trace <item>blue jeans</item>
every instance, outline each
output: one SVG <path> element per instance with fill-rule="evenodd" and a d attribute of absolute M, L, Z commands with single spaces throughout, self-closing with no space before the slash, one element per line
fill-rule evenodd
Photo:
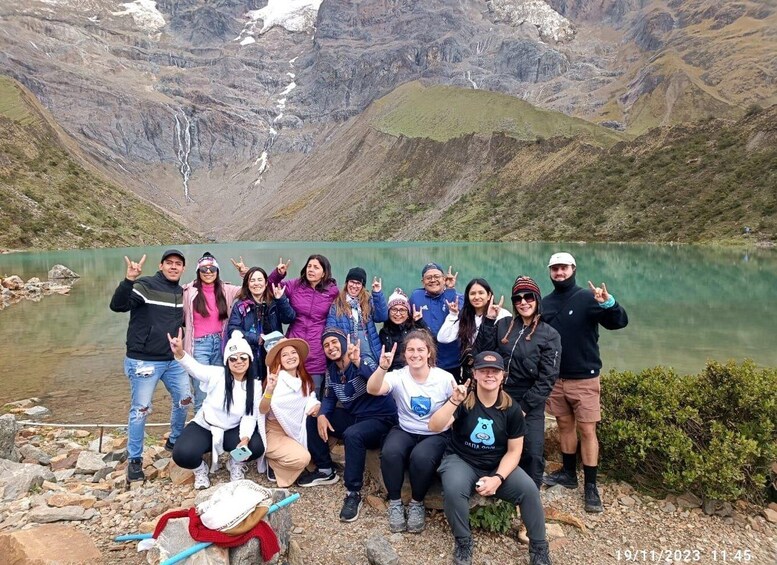
<path fill-rule="evenodd" d="M 138 360 L 125 357 L 124 370 L 130 382 L 131 398 L 128 426 L 128 445 L 127 449 L 129 458 L 142 458 L 145 423 L 151 408 L 152 398 L 157 384 L 160 379 L 171 396 L 171 430 L 169 441 L 174 444 L 184 427 L 188 410 L 192 402 L 192 397 L 188 375 L 178 361 L 152 361 Z"/>
<path fill-rule="evenodd" d="M 223 366 L 222 335 L 219 333 L 204 336 L 193 340 L 193 352 L 192 357 L 197 361 L 205 365 Z M 195 405 L 194 412 L 199 411 L 206 396 L 206 392 L 200 388 L 200 382 L 193 379 L 191 381 L 194 394 Z"/>

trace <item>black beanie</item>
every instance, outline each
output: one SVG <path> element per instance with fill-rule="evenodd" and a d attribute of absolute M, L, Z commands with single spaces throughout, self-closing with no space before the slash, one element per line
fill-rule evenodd
<path fill-rule="evenodd" d="M 359 267 L 355 267 L 350 269 L 346 277 L 346 282 L 352 280 L 360 282 L 365 287 L 367 278 L 366 276 L 366 272 L 363 268 Z"/>

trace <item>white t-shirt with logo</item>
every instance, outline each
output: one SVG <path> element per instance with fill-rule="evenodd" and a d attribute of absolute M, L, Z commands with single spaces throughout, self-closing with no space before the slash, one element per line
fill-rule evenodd
<path fill-rule="evenodd" d="M 428 430 L 428 423 L 431 416 L 452 394 L 455 382 L 453 376 L 446 371 L 437 367 L 432 367 L 426 380 L 422 385 L 416 382 L 411 375 L 409 368 L 406 366 L 400 369 L 389 372 L 384 376 L 384 381 L 389 387 L 388 394 L 392 395 L 397 405 L 399 425 L 404 431 L 415 434 L 431 435 L 435 433 Z"/>

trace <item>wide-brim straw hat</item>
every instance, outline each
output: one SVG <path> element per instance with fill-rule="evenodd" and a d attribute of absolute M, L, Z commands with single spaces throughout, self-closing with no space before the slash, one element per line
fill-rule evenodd
<path fill-rule="evenodd" d="M 269 367 L 273 365 L 277 356 L 284 347 L 289 346 L 293 346 L 299 354 L 300 359 L 300 363 L 304 363 L 309 353 L 309 345 L 305 340 L 298 338 L 282 338 L 267 352 L 265 360 L 267 366 Z"/>

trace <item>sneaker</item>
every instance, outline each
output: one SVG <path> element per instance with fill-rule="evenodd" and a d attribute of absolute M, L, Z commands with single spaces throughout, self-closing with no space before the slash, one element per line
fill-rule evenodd
<path fill-rule="evenodd" d="M 321 485 L 327 485 L 336 483 L 339 479 L 338 475 L 333 470 L 329 475 L 318 470 L 314 471 L 306 471 L 302 473 L 298 479 L 297 484 L 300 487 L 311 487 Z"/>
<path fill-rule="evenodd" d="M 598 513 L 603 512 L 603 505 L 597 487 L 595 483 L 587 483 L 585 486 L 584 491 L 585 511 L 591 513 Z"/>
<path fill-rule="evenodd" d="M 236 461 L 230 457 L 227 464 L 227 468 L 230 474 L 230 481 L 236 481 L 245 479 L 246 467 L 247 467 L 246 463 Z"/>
<path fill-rule="evenodd" d="M 140 481 L 145 481 L 145 476 L 142 467 L 142 458 L 131 458 L 127 467 L 127 482 Z"/>
<path fill-rule="evenodd" d="M 199 467 L 193 470 L 194 474 L 194 490 L 200 490 L 210 488 L 211 484 L 209 478 L 209 471 L 208 467 L 205 462 L 202 462 Z"/>
<path fill-rule="evenodd" d="M 353 522 L 358 518 L 359 512 L 362 506 L 362 499 L 360 493 L 356 492 L 349 492 L 345 498 L 339 517 L 342 522 Z"/>
<path fill-rule="evenodd" d="M 407 528 L 407 521 L 405 515 L 405 510 L 401 500 L 393 501 L 389 501 L 388 513 L 389 523 L 389 528 L 392 533 L 404 532 Z"/>
<path fill-rule="evenodd" d="M 574 489 L 578 487 L 578 482 L 576 474 L 569 473 L 563 468 L 555 472 L 543 476 L 543 484 L 550 486 L 560 485 L 570 489 Z"/>
<path fill-rule="evenodd" d="M 529 561 L 530 565 L 553 565 L 549 554 L 549 545 L 547 541 L 535 541 L 531 540 L 529 544 Z"/>
<path fill-rule="evenodd" d="M 471 537 L 455 538 L 455 543 L 453 559 L 453 565 L 472 565 L 473 545 L 472 537 Z"/>
<path fill-rule="evenodd" d="M 418 533 L 422 532 L 425 526 L 425 507 L 423 502 L 418 502 L 414 500 L 411 500 L 407 509 L 407 531 L 411 533 Z"/>
<path fill-rule="evenodd" d="M 171 443 L 169 439 L 167 439 L 164 446 L 164 449 L 170 452 L 172 452 L 174 448 L 174 443 Z"/>
<path fill-rule="evenodd" d="M 267 470 L 266 474 L 268 481 L 273 482 L 271 483 L 276 483 L 277 481 L 274 470 L 271 468 L 269 464 L 267 466 Z"/>

